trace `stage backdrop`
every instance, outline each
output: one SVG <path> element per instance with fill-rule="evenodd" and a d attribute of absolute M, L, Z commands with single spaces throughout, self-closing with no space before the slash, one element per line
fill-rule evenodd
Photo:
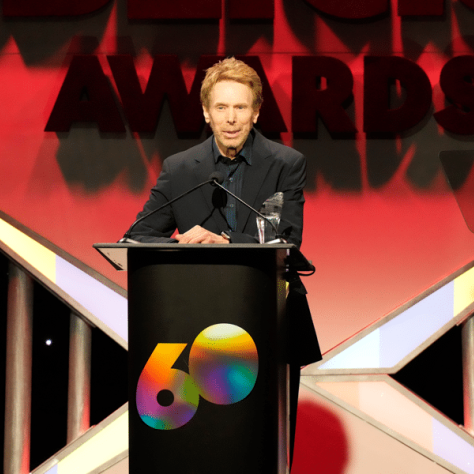
<path fill-rule="evenodd" d="M 259 125 L 263 133 L 306 154 L 308 165 L 303 253 L 315 263 L 317 273 L 306 280 L 314 320 L 324 352 L 342 342 L 473 259 L 474 241 L 445 177 L 438 156 L 440 151 L 474 149 L 474 0 L 372 0 L 327 2 L 322 0 L 211 1 L 119 0 L 60 1 L 3 0 L 0 21 L 0 210 L 124 287 L 126 275 L 115 272 L 91 247 L 94 242 L 117 242 L 140 210 L 167 156 L 200 142 L 208 135 L 197 98 L 203 70 L 222 56 L 245 56 L 264 78 L 265 100 Z"/>

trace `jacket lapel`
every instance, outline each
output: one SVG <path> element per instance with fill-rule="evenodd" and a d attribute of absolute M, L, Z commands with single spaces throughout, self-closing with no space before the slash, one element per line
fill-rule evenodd
<path fill-rule="evenodd" d="M 271 165 L 271 153 L 266 145 L 262 135 L 255 129 L 255 133 L 252 151 L 252 165 L 246 169 L 242 187 L 242 193 L 241 198 L 251 206 L 255 208 L 256 205 L 260 206 L 261 203 L 257 203 L 256 200 Z M 250 217 L 255 218 L 255 214 L 244 205 L 240 205 L 239 209 L 237 227 L 238 233 L 243 231 Z"/>

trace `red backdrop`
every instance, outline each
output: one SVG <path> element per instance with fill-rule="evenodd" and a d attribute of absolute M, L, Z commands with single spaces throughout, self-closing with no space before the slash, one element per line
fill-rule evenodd
<path fill-rule="evenodd" d="M 303 251 L 317 267 L 317 273 L 306 280 L 311 306 L 323 351 L 330 349 L 474 258 L 474 241 L 445 178 L 438 156 L 441 150 L 472 150 L 473 119 L 470 112 L 474 94 L 472 62 L 474 13 L 472 1 L 358 2 L 359 8 L 351 11 L 352 2 L 286 1 L 262 2 L 262 10 L 251 10 L 257 18 L 247 19 L 232 1 L 222 13 L 221 2 L 209 2 L 208 20 L 156 19 L 160 15 L 174 16 L 164 8 L 169 2 L 196 19 L 195 2 L 102 1 L 98 2 L 41 2 L 4 0 L 0 28 L 0 209 L 123 287 L 126 277 L 112 270 L 92 248 L 93 242 L 118 241 L 141 208 L 160 171 L 163 158 L 203 140 L 207 132 L 199 128 L 200 114 L 191 107 L 203 57 L 231 54 L 256 57 L 268 83 L 261 128 L 269 136 L 304 152 L 309 162 Z M 138 82 L 128 92 L 120 85 L 113 58 L 129 54 L 127 73 Z M 180 68 L 153 67 L 156 56 L 173 55 Z M 157 122 L 147 132 L 139 122 L 146 114 Z M 140 97 L 149 83 L 155 86 L 154 95 Z M 122 132 L 103 129 L 115 119 Z M 158 101 L 163 90 L 169 94 L 160 110 Z M 137 18 L 139 12 L 148 12 L 153 19 Z M 49 126 L 57 106 L 59 121 Z M 79 60 L 77 71 L 70 65 Z M 164 6 L 157 12 L 152 4 Z M 188 125 L 194 134 L 185 134 Z M 133 86 L 129 78 L 123 84 Z"/>

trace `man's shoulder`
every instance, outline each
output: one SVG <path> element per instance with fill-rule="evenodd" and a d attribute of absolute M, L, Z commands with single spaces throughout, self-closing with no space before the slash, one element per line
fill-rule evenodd
<path fill-rule="evenodd" d="M 254 141 L 254 145 L 259 151 L 262 155 L 270 155 L 276 158 L 281 158 L 287 160 L 305 159 L 302 153 L 288 146 L 274 141 L 263 136 L 260 132 L 256 131 Z"/>

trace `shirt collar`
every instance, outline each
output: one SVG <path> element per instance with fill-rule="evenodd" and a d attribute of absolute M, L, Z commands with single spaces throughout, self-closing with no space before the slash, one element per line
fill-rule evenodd
<path fill-rule="evenodd" d="M 242 158 L 248 165 L 252 165 L 252 151 L 254 136 L 254 130 L 252 129 L 242 149 L 237 156 Z M 215 163 L 219 161 L 222 156 L 215 141 L 215 136 L 212 141 L 212 147 L 213 155 Z"/>

